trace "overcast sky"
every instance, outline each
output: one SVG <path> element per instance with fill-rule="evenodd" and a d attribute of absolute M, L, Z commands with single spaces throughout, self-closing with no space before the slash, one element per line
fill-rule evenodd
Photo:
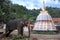
<path fill-rule="evenodd" d="M 35 9 L 33 8 L 38 9 L 42 7 L 42 4 L 43 0 L 10 0 L 13 2 L 11 3 L 22 5 L 27 7 L 25 8 L 31 9 Z M 45 1 L 45 5 L 51 7 L 49 6 L 53 7 L 57 7 L 60 8 L 60 2 L 58 0 L 52 1 L 54 0 L 44 0 Z"/>

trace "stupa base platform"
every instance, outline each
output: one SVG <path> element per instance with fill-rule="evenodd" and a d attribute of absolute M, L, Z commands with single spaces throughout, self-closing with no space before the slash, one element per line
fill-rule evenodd
<path fill-rule="evenodd" d="M 33 33 L 34 34 L 58 34 L 60 32 L 56 31 L 49 31 L 51 30 L 45 31 L 46 30 L 42 31 L 43 30 L 38 31 L 34 30 Z"/>

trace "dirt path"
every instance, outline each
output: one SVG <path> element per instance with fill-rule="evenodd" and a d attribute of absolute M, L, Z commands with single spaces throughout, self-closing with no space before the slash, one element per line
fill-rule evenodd
<path fill-rule="evenodd" d="M 52 35 L 40 34 L 33 34 L 31 33 L 29 40 L 60 40 L 60 34 Z M 1 40 L 13 40 L 11 38 L 13 37 L 11 36 L 9 37 L 0 39 Z M 11 35 L 17 35 L 18 33 L 18 31 L 16 30 L 12 32 Z M 0 31 L 4 31 L 2 30 L 0 30 Z M 27 33 L 26 31 L 25 33 Z M 28 40 L 27 38 L 26 40 Z M 0 34 L 0 36 L 1 36 L 1 35 Z"/>
<path fill-rule="evenodd" d="M 43 40 L 60 40 L 60 34 L 55 35 L 51 35 L 39 34 L 31 34 L 31 39 Z"/>

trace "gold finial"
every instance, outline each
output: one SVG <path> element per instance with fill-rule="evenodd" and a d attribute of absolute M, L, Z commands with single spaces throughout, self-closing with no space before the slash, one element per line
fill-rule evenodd
<path fill-rule="evenodd" d="M 42 11 L 45 11 L 46 7 L 45 6 L 45 1 L 43 0 L 43 4 Z"/>

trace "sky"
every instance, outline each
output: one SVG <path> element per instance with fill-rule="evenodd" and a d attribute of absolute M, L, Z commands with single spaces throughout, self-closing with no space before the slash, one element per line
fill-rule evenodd
<path fill-rule="evenodd" d="M 43 0 L 11 0 L 13 4 L 17 4 L 22 5 L 29 9 L 37 9 L 41 8 L 43 4 Z M 52 7 L 56 7 L 60 8 L 60 2 L 58 0 L 52 1 L 54 0 L 44 0 L 45 2 L 45 6 Z"/>

